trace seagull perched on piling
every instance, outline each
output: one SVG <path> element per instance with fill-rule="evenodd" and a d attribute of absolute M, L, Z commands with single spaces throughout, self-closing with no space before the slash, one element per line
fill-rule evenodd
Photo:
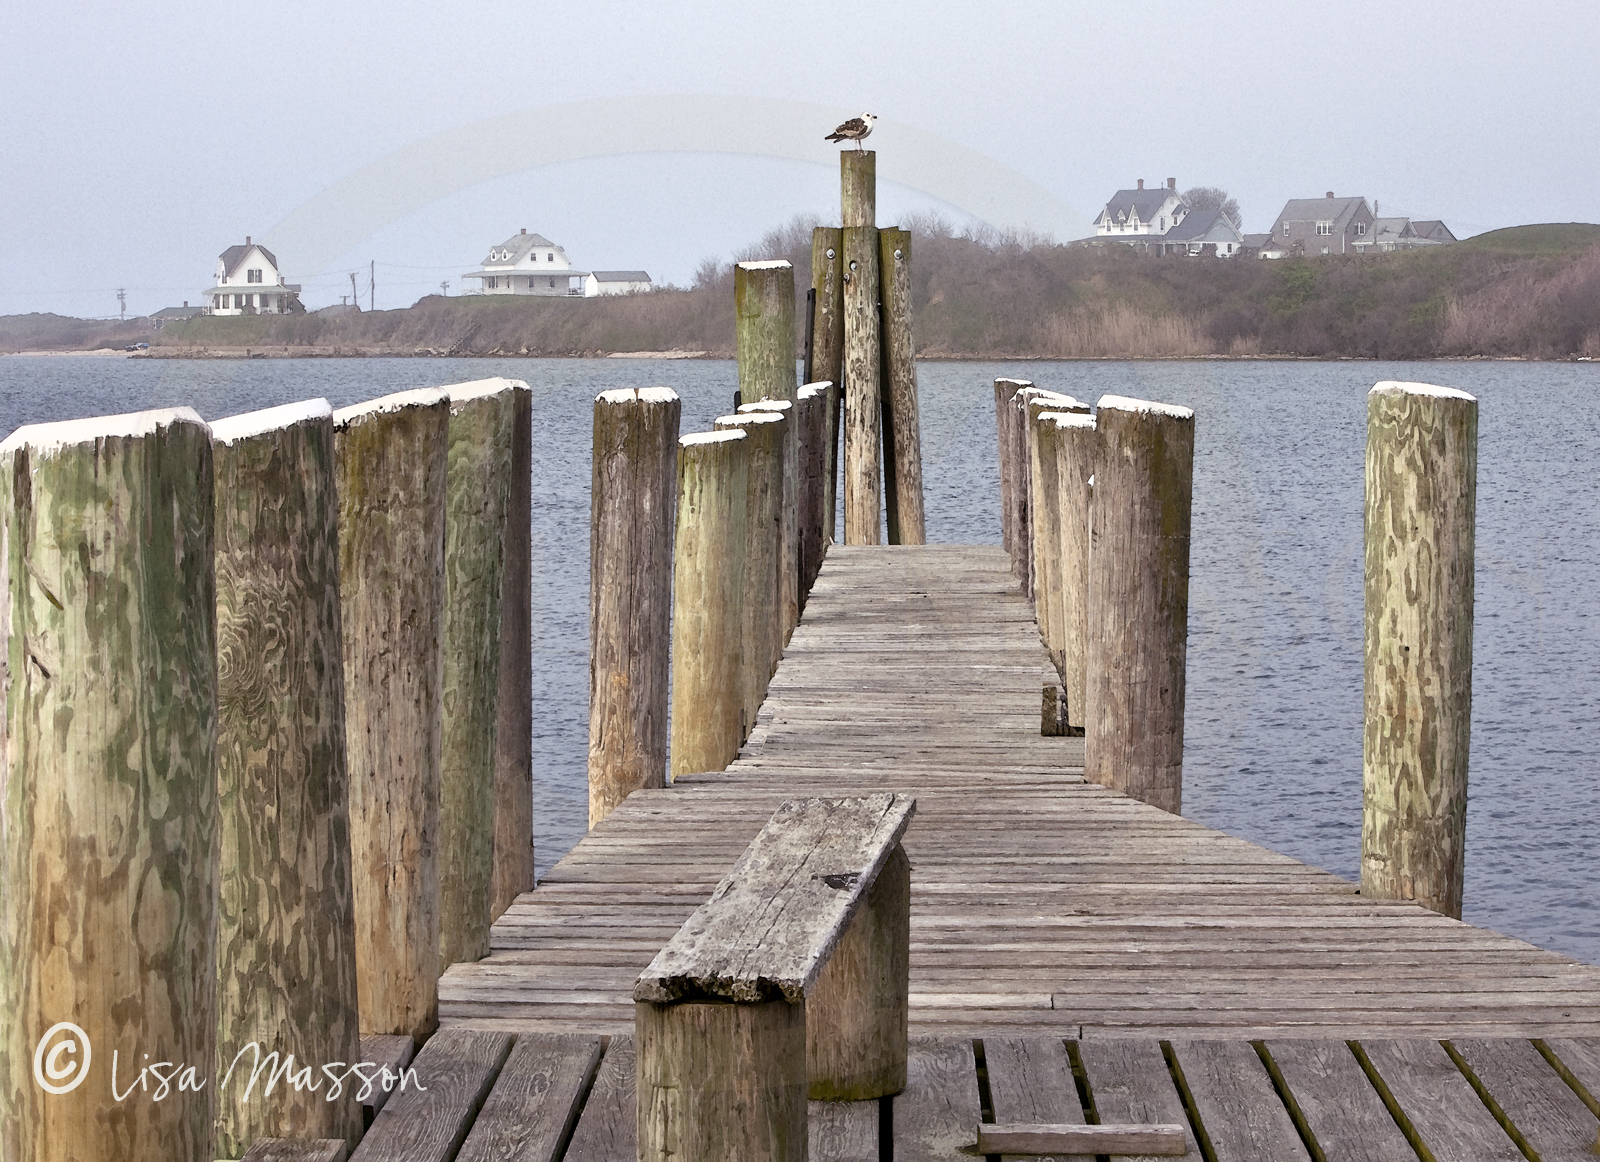
<path fill-rule="evenodd" d="M 837 127 L 834 132 L 826 136 L 825 140 L 832 142 L 851 140 L 857 142 L 857 149 L 861 148 L 860 142 L 871 133 L 876 117 L 870 113 L 864 113 L 860 116 L 846 121 Z"/>

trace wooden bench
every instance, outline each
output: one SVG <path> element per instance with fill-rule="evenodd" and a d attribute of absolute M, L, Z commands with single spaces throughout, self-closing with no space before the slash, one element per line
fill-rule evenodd
<path fill-rule="evenodd" d="M 635 984 L 639 1159 L 679 1158 L 805 1159 L 807 1139 L 807 1100 L 865 1100 L 900 1092 L 906 1079 L 910 878 L 901 838 L 915 811 L 915 799 L 906 795 L 877 794 L 858 798 L 789 800 L 780 807 L 709 898 L 657 955 Z"/>

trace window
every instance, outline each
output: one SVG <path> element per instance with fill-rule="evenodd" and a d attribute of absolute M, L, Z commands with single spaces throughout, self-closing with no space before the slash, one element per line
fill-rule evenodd
<path fill-rule="evenodd" d="M 486 279 L 487 289 L 497 289 L 498 281 L 496 277 L 491 277 Z"/>
<path fill-rule="evenodd" d="M 1316 234 L 1319 236 L 1331 236 L 1333 224 L 1331 220 L 1324 220 L 1316 222 Z"/>
<path fill-rule="evenodd" d="M 1358 237 L 1366 235 L 1367 223 L 1363 222 L 1357 222 L 1355 225 L 1355 232 Z"/>
<path fill-rule="evenodd" d="M 528 288 L 531 292 L 535 286 L 535 280 L 530 276 L 527 281 Z"/>
<path fill-rule="evenodd" d="M 555 288 L 555 279 L 552 278 L 548 280 L 550 288 Z"/>
<path fill-rule="evenodd" d="M 249 269 L 247 272 L 247 283 L 258 284 L 263 282 L 262 270 L 258 269 Z"/>
<path fill-rule="evenodd" d="M 554 263 L 555 259 L 553 252 L 547 253 L 547 261 Z"/>

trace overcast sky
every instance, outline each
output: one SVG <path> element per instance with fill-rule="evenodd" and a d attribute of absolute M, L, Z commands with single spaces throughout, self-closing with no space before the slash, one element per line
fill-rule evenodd
<path fill-rule="evenodd" d="M 624 3 L 211 2 L 10 4 L 0 24 L 0 311 L 114 316 L 121 286 L 132 314 L 199 299 L 225 246 L 268 235 L 298 208 L 367 165 L 494 117 L 599 98 L 716 94 L 726 123 L 748 129 L 740 98 L 779 98 L 872 112 L 977 151 L 1029 179 L 1089 219 L 1115 190 L 1145 180 L 1222 186 L 1238 197 L 1248 230 L 1266 230 L 1286 199 L 1334 192 L 1376 199 L 1382 213 L 1442 218 L 1461 236 L 1531 221 L 1600 221 L 1596 110 L 1600 108 L 1600 5 L 1585 2 L 1280 4 L 1243 0 L 1130 4 L 923 0 L 915 4 Z M 320 270 L 290 252 L 277 255 L 312 307 L 339 301 L 356 269 L 365 306 L 369 263 L 376 263 L 379 308 L 407 305 L 447 280 L 453 295 L 490 246 L 525 227 L 561 243 L 580 269 L 646 268 L 658 282 L 687 283 L 701 258 L 727 255 L 801 211 L 837 219 L 837 170 L 774 141 L 772 153 L 631 153 L 541 165 L 539 140 L 503 139 L 497 175 L 383 222 Z M 880 224 L 919 208 L 957 210 L 918 190 L 889 186 L 880 193 Z M 888 160 L 897 142 L 883 127 L 870 142 Z"/>

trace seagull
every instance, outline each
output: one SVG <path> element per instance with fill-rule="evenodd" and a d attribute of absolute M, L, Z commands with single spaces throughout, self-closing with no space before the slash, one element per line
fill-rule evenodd
<path fill-rule="evenodd" d="M 861 148 L 860 141 L 871 134 L 876 115 L 864 112 L 860 117 L 852 118 L 839 125 L 833 133 L 824 138 L 832 143 L 844 140 L 854 140 L 857 144 L 857 149 Z"/>

